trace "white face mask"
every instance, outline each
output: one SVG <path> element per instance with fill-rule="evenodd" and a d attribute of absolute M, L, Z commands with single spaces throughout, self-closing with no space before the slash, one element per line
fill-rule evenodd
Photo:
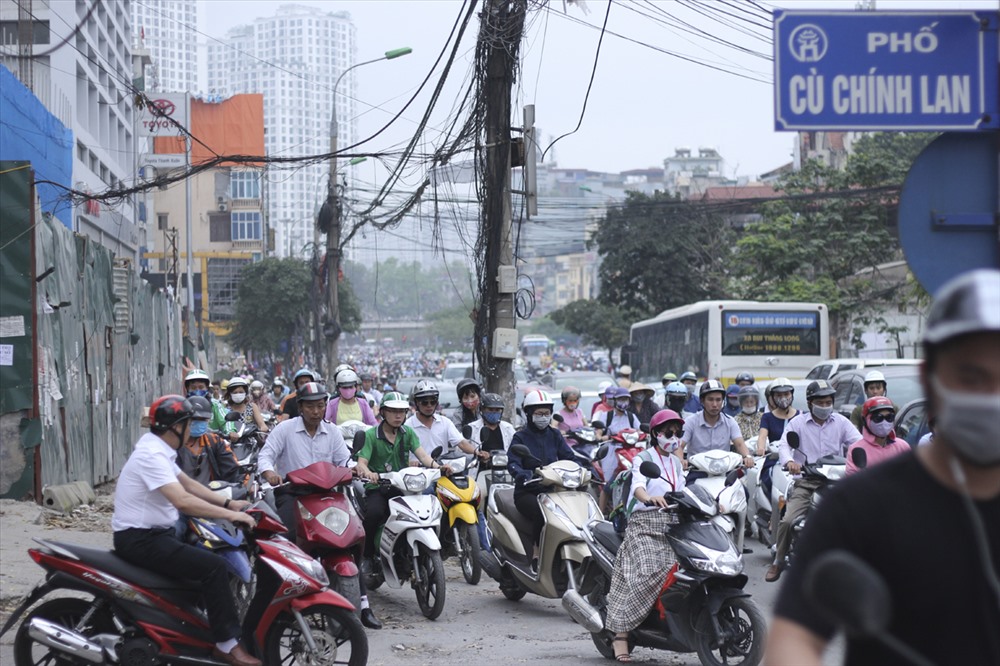
<path fill-rule="evenodd" d="M 535 427 L 539 429 L 544 429 L 548 427 L 551 421 L 551 416 L 549 415 L 537 414 L 532 416 L 532 422 Z"/>
<path fill-rule="evenodd" d="M 675 436 L 668 436 L 660 432 L 656 437 L 659 448 L 666 453 L 673 453 L 678 447 L 681 441 L 679 437 Z"/>
<path fill-rule="evenodd" d="M 742 412 L 747 415 L 752 415 L 758 411 L 756 405 L 747 405 L 742 407 Z"/>
<path fill-rule="evenodd" d="M 991 467 L 1000 466 L 1000 443 L 997 439 L 996 432 L 997 425 L 1000 421 L 1000 394 L 979 394 L 955 391 L 944 386 L 937 377 L 932 375 L 930 379 L 934 390 L 938 408 L 936 434 L 942 435 L 963 460 L 978 467 Z"/>
<path fill-rule="evenodd" d="M 246 398 L 246 393 L 241 392 L 237 393 L 232 393 L 230 396 L 231 401 L 237 404 L 242 403 Z"/>
<path fill-rule="evenodd" d="M 872 422 L 870 418 L 867 423 L 867 426 L 870 432 L 879 438 L 884 438 L 892 431 L 893 425 L 892 421 Z"/>

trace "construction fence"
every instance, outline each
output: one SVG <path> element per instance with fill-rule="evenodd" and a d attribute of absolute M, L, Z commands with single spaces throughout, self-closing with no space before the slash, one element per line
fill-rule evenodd
<path fill-rule="evenodd" d="M 143 280 L 129 263 L 115 260 L 113 253 L 86 237 L 72 232 L 56 219 L 39 213 L 30 162 L 0 162 L 0 498 L 41 498 L 43 487 L 77 481 L 98 485 L 117 477 L 140 433 L 144 410 L 157 395 L 180 392 L 185 356 L 202 365 L 214 364 L 214 338 L 198 343 L 183 336 L 182 309 L 176 298 Z"/>

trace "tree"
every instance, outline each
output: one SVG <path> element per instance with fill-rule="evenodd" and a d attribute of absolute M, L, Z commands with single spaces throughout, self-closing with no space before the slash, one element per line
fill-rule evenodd
<path fill-rule="evenodd" d="M 417 262 L 401 262 L 395 256 L 373 265 L 367 265 L 355 262 L 345 262 L 344 273 L 353 285 L 362 311 L 368 319 L 418 320 L 431 313 L 450 308 L 456 301 L 473 302 L 468 268 L 460 262 L 424 266 Z"/>
<path fill-rule="evenodd" d="M 346 277 L 338 283 L 338 298 L 340 325 L 343 331 L 349 333 L 356 333 L 360 330 L 360 326 L 363 319 L 359 301 L 353 289 L 350 281 Z"/>
<path fill-rule="evenodd" d="M 426 319 L 429 325 L 429 333 L 438 339 L 438 349 L 442 351 L 470 351 L 472 347 L 472 338 L 474 330 L 473 322 L 464 306 L 457 306 L 449 309 L 442 310 L 427 316 Z"/>
<path fill-rule="evenodd" d="M 704 206 L 661 192 L 648 195 L 630 191 L 623 206 L 609 208 L 588 244 L 596 247 L 603 260 L 599 273 L 601 284 L 601 300 L 606 303 L 625 304 L 641 317 L 700 300 L 724 297 L 728 287 L 735 230 L 722 216 L 709 212 Z"/>
<path fill-rule="evenodd" d="M 296 258 L 268 258 L 259 262 L 248 264 L 240 273 L 233 329 L 227 338 L 232 345 L 240 350 L 274 354 L 285 343 L 290 342 L 295 335 L 306 337 L 309 311 L 311 307 L 313 274 L 309 263 Z"/>
<path fill-rule="evenodd" d="M 581 299 L 572 302 L 548 315 L 553 322 L 582 337 L 585 342 L 608 350 L 609 358 L 615 348 L 628 342 L 630 322 L 637 318 L 634 314 L 630 314 L 615 304 L 595 300 Z"/>

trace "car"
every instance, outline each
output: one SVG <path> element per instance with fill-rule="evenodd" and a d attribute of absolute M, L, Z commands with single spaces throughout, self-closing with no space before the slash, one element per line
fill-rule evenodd
<path fill-rule="evenodd" d="M 449 363 L 444 369 L 441 376 L 441 380 L 455 384 L 465 378 L 475 378 L 474 369 L 472 363 L 456 362 L 458 363 Z"/>
<path fill-rule="evenodd" d="M 904 405 L 923 397 L 923 389 L 920 380 L 920 365 L 906 365 L 904 366 L 890 366 L 879 368 L 887 383 L 887 397 L 891 399 L 897 407 Z M 849 418 L 856 406 L 862 404 L 866 398 L 863 387 L 864 377 L 871 369 L 857 369 L 838 373 L 830 382 L 836 392 L 834 399 L 834 410 Z"/>
<path fill-rule="evenodd" d="M 876 367 L 901 365 L 910 366 L 918 365 L 921 359 L 863 358 L 838 358 L 820 362 L 810 369 L 805 378 L 810 380 L 817 379 L 830 379 L 842 371 Z"/>
<path fill-rule="evenodd" d="M 898 413 L 894 425 L 894 429 L 897 437 L 907 442 L 911 447 L 915 448 L 921 439 L 929 430 L 929 423 L 927 407 L 927 402 L 925 398 L 920 398 L 907 403 Z"/>
<path fill-rule="evenodd" d="M 609 383 L 614 384 L 616 380 L 610 375 L 602 372 L 590 371 L 570 371 L 572 372 L 549 373 L 542 376 L 536 381 L 546 387 L 546 390 L 558 395 L 564 387 L 571 386 L 578 388 L 582 394 L 591 396 L 598 395 Z"/>

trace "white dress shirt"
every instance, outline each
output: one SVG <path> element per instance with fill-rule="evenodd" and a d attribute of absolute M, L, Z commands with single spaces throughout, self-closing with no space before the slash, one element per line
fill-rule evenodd
<path fill-rule="evenodd" d="M 258 458 L 258 468 L 260 472 L 273 471 L 284 478 L 289 472 L 301 469 L 319 461 L 328 461 L 338 466 L 346 466 L 351 456 L 351 451 L 344 441 L 341 431 L 336 425 L 324 420 L 319 423 L 315 435 L 310 436 L 301 417 L 296 417 L 277 424 L 270 432 Z"/>
<path fill-rule="evenodd" d="M 176 463 L 177 451 L 154 433 L 148 432 L 137 441 L 132 454 L 126 462 L 118 479 L 114 497 L 114 509 L 112 519 L 112 528 L 115 532 L 133 528 L 149 529 L 172 527 L 179 517 L 179 512 L 159 489 L 171 483 L 178 483 L 181 470 Z"/>
<path fill-rule="evenodd" d="M 443 454 L 449 452 L 463 441 L 463 437 L 453 422 L 439 414 L 434 414 L 434 420 L 430 427 L 423 424 L 415 413 L 405 421 L 405 425 L 409 426 L 414 430 L 421 442 L 422 448 L 429 454 L 438 446 L 442 447 Z"/>

